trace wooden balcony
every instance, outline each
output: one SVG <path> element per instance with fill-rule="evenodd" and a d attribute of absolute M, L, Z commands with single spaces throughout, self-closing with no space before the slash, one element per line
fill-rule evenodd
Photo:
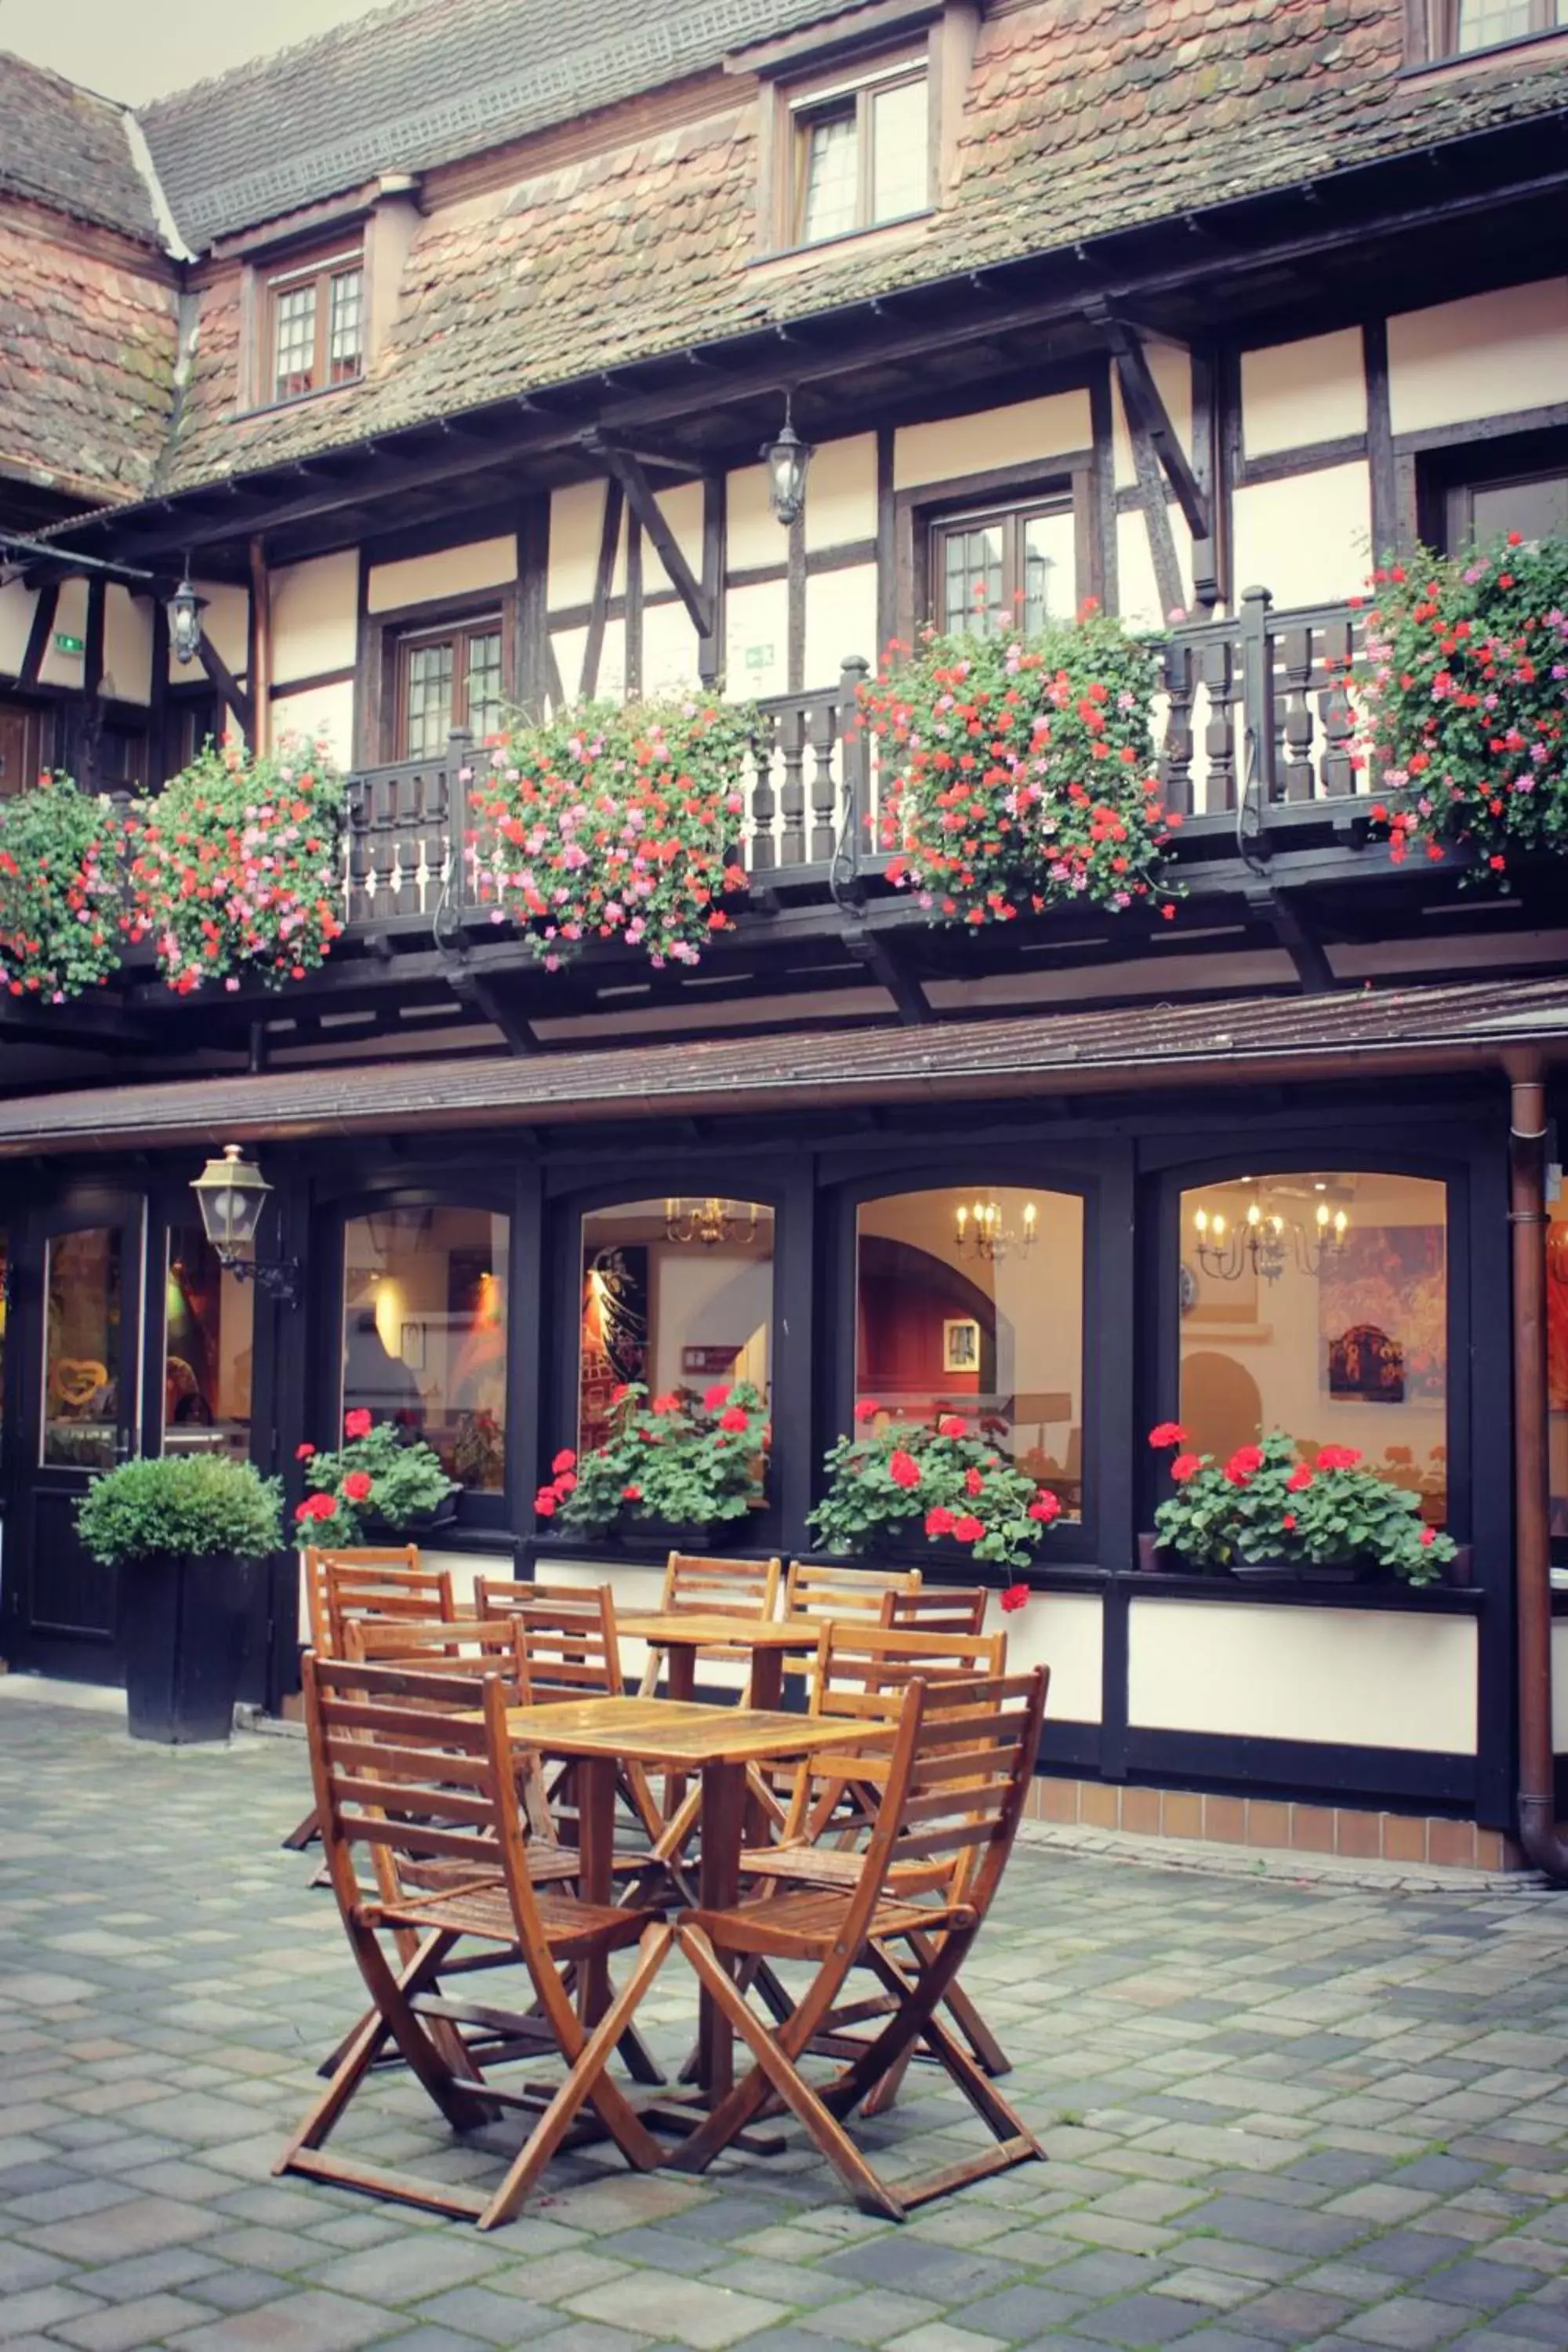
<path fill-rule="evenodd" d="M 1206 831 L 1261 843 L 1281 832 L 1282 814 L 1351 802 L 1359 783 L 1350 754 L 1355 721 L 1346 677 L 1359 616 L 1346 604 L 1275 615 L 1266 593 L 1253 593 L 1234 619 L 1177 629 L 1160 642 L 1163 687 L 1155 717 L 1161 773 L 1171 804 Z M 867 662 L 849 658 L 832 685 L 764 701 L 738 850 L 748 873 L 771 891 L 824 895 L 879 878 L 886 861 L 879 823 L 879 780 L 873 745 L 853 725 Z M 469 738 L 454 735 L 444 758 L 394 763 L 352 776 L 342 892 L 350 928 L 396 931 L 470 921 L 484 910 L 475 904 L 463 846 L 475 829 L 468 813 L 477 755 Z"/>

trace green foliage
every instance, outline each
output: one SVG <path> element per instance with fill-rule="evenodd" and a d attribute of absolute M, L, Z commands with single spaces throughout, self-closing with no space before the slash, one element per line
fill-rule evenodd
<path fill-rule="evenodd" d="M 5 803 L 0 818 L 0 979 L 14 996 L 33 995 L 58 1004 L 103 983 L 121 960 L 118 914 L 120 833 L 110 800 L 87 794 L 65 773 L 45 773 L 36 785 Z"/>
<path fill-rule="evenodd" d="M 840 1437 L 825 1457 L 827 1493 L 807 1518 L 821 1549 L 854 1554 L 951 1538 L 979 1559 L 1017 1567 L 1031 1561 L 1046 1527 L 1060 1513 L 1060 1501 L 952 1414 L 919 1424 L 881 1415 L 880 1407 L 867 1402 L 857 1409 L 867 1433 Z"/>
<path fill-rule="evenodd" d="M 535 1496 L 535 1512 L 541 1518 L 591 1536 L 650 1521 L 692 1528 L 743 1518 L 763 1493 L 769 1432 L 765 1403 L 754 1385 L 742 1381 L 711 1386 L 700 1400 L 689 1391 L 671 1391 L 650 1400 L 642 1383 L 626 1384 L 617 1392 L 610 1410 L 610 1433 L 605 1444 L 578 1457 L 567 1450 L 555 1456 L 552 1479 Z"/>
<path fill-rule="evenodd" d="M 359 1543 L 367 1522 L 377 1521 L 393 1533 L 402 1533 L 438 1508 L 458 1489 L 432 1447 L 405 1432 L 395 1421 L 376 1422 L 362 1408 L 345 1415 L 343 1442 L 334 1452 L 301 1446 L 309 1492 L 295 1512 L 299 1541 L 329 1547 Z"/>
<path fill-rule="evenodd" d="M 1051 622 L 1039 631 L 930 635 L 913 655 L 895 645 L 879 677 L 860 689 L 865 724 L 879 744 L 881 846 L 892 852 L 888 878 L 911 892 L 932 922 L 978 926 L 1083 900 L 1116 910 L 1161 898 L 1163 914 L 1173 915 L 1173 887 L 1164 875 L 1170 831 L 1181 819 L 1163 804 L 1150 721 L 1158 673 L 1152 646 L 1089 604 L 1077 622 Z"/>
<path fill-rule="evenodd" d="M 1170 1466 L 1175 1489 L 1155 1510 L 1158 1540 L 1194 1567 L 1231 1568 L 1233 1562 L 1383 1566 L 1416 1586 L 1435 1583 L 1458 1549 L 1451 1538 L 1421 1522 L 1419 1497 L 1364 1467 L 1358 1449 L 1333 1445 L 1321 1446 L 1312 1464 L 1304 1461 L 1293 1439 L 1276 1430 L 1257 1445 L 1239 1448 L 1222 1467 L 1212 1456 L 1178 1451 Z M 1152 1432 L 1152 1444 L 1180 1447 L 1185 1435 L 1172 1423 Z"/>
<path fill-rule="evenodd" d="M 279 1481 L 263 1478 L 251 1464 L 212 1455 L 194 1454 L 128 1461 L 94 1481 L 77 1505 L 78 1528 L 89 1554 L 105 1565 L 122 1565 L 150 1558 L 230 1556 L 244 1559 L 260 1559 L 278 1549 L 281 1540 Z"/>
<path fill-rule="evenodd" d="M 1421 549 L 1407 565 L 1384 566 L 1373 575 L 1377 602 L 1367 616 L 1364 659 L 1357 682 L 1366 708 L 1372 789 L 1389 797 L 1373 807 L 1373 819 L 1386 825 L 1396 863 L 1420 844 L 1434 860 L 1456 846 L 1473 852 L 1479 877 L 1505 885 L 1510 861 L 1520 855 L 1568 852 L 1568 541 L 1550 539 L 1525 548 L 1515 532 L 1485 551 L 1447 558 Z"/>
<path fill-rule="evenodd" d="M 325 746 L 291 739 L 259 758 L 210 743 L 160 794 L 137 803 L 132 867 L 132 938 L 152 937 L 168 986 L 183 994 L 217 979 L 236 990 L 246 973 L 279 988 L 321 966 L 342 928 L 339 914 L 345 788 Z"/>
<path fill-rule="evenodd" d="M 627 704 L 594 703 L 566 709 L 542 726 L 517 720 L 490 740 L 480 759 L 471 803 L 479 825 L 468 850 L 477 896 L 522 920 L 532 951 L 548 969 L 560 968 L 588 939 L 618 938 L 643 948 L 653 964 L 695 964 L 710 936 L 734 927 L 723 901 L 749 887 L 738 854 L 749 761 L 760 722 L 755 709 L 705 690 Z"/>

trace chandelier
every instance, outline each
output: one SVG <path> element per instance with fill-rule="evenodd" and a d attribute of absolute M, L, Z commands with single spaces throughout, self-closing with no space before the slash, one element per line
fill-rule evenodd
<path fill-rule="evenodd" d="M 1310 1232 L 1254 1199 L 1238 1223 L 1199 1204 L 1194 1217 L 1199 1265 L 1213 1278 L 1235 1282 L 1248 1269 L 1266 1282 L 1278 1282 L 1292 1255 L 1300 1270 L 1310 1276 L 1332 1261 L 1351 1226 L 1348 1213 L 1342 1208 L 1331 1210 L 1326 1200 L 1317 1202 Z"/>
<path fill-rule="evenodd" d="M 994 1200 L 976 1200 L 972 1205 L 962 1202 L 956 1208 L 954 1239 L 961 1256 L 975 1257 L 991 1263 L 1004 1259 L 1016 1248 L 1022 1255 L 1031 1249 L 1037 1237 L 1037 1210 L 1032 1200 L 1024 1204 L 1021 1231 L 1005 1223 L 1001 1206 Z"/>
<path fill-rule="evenodd" d="M 756 1240 L 758 1225 L 756 1204 L 710 1196 L 701 1199 L 667 1197 L 665 1206 L 665 1230 L 667 1240 L 676 1244 L 697 1244 L 709 1248 L 723 1244 L 747 1246 Z"/>

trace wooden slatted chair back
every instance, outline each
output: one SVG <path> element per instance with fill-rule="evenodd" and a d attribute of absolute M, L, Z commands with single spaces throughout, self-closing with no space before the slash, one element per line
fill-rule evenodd
<path fill-rule="evenodd" d="M 910 1697 L 919 1690 L 920 1701 L 907 1779 L 897 1794 L 898 1820 L 889 1855 L 900 1866 L 950 1857 L 955 1872 L 949 1900 L 961 1900 L 977 1925 L 984 1919 L 1002 1878 L 1023 1812 L 1039 1745 L 1050 1673 L 1041 1664 L 1023 1675 L 986 1676 L 935 1687 L 911 1682 Z M 890 1780 L 883 1810 L 896 1794 Z"/>
<path fill-rule="evenodd" d="M 319 1655 L 333 1654 L 327 1572 L 341 1566 L 370 1569 L 418 1570 L 420 1565 L 418 1546 L 412 1544 L 396 1548 L 306 1548 L 302 1559 L 310 1643 Z"/>
<path fill-rule="evenodd" d="M 983 1634 L 988 1597 L 984 1588 L 973 1591 L 923 1586 L 910 1591 L 890 1587 L 884 1595 L 880 1622 L 884 1626 L 934 1633 Z"/>
<path fill-rule="evenodd" d="M 615 1607 L 609 1585 L 592 1588 L 534 1586 L 531 1602 L 511 1614 L 518 1643 L 521 1701 L 526 1705 L 545 1705 L 594 1696 L 620 1696 L 624 1691 Z"/>
<path fill-rule="evenodd" d="M 359 1877 L 362 1854 L 372 1862 L 381 1900 L 418 1896 L 433 1863 L 449 1878 L 455 1864 L 476 1882 L 493 1881 L 498 1868 L 496 1793 L 483 1715 L 484 1677 L 431 1671 L 427 1664 L 319 1657 L 308 1652 L 302 1663 L 305 1717 L 328 1870 L 346 1922 L 357 1920 L 366 1894 Z"/>
<path fill-rule="evenodd" d="M 409 1564 L 363 1560 L 346 1554 L 323 1554 L 321 1572 L 324 1604 L 327 1654 L 346 1656 L 346 1627 L 351 1621 L 374 1618 L 426 1622 L 454 1619 L 457 1614 L 450 1571 Z"/>
<path fill-rule="evenodd" d="M 383 1664 L 405 1663 L 432 1677 L 461 1677 L 476 1682 L 488 1673 L 502 1678 L 513 1704 L 521 1704 L 521 1673 L 517 1629 L 513 1620 L 415 1622 L 410 1619 L 351 1619 L 344 1630 L 347 1659 Z"/>
<path fill-rule="evenodd" d="M 890 1591 L 914 1592 L 921 1589 L 921 1572 L 917 1569 L 902 1570 L 860 1569 L 792 1560 L 785 1582 L 784 1614 L 785 1621 L 805 1620 L 818 1624 L 834 1618 L 858 1618 L 878 1622 L 880 1618 L 886 1594 Z"/>
<path fill-rule="evenodd" d="M 782 1560 L 778 1558 L 759 1561 L 683 1554 L 673 1550 L 668 1554 L 659 1607 L 662 1612 L 680 1612 L 767 1621 L 775 1614 L 782 1576 Z"/>

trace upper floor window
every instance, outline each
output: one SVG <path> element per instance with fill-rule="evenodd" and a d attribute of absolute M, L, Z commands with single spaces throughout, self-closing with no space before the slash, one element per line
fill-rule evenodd
<path fill-rule="evenodd" d="M 818 79 L 792 92 L 789 101 L 793 169 L 788 243 L 805 246 L 918 214 L 930 203 L 931 163 L 927 65 L 922 54 Z"/>
<path fill-rule="evenodd" d="M 1426 61 L 1432 62 L 1474 54 L 1515 41 L 1568 27 L 1568 0 L 1428 0 Z"/>
<path fill-rule="evenodd" d="M 930 570 L 931 617 L 940 631 L 994 634 L 1008 628 L 1040 629 L 1049 618 L 1070 618 L 1076 604 L 1076 526 L 1070 497 L 949 517 L 932 524 Z"/>
<path fill-rule="evenodd" d="M 1485 547 L 1509 532 L 1518 532 L 1527 543 L 1568 536 L 1568 461 L 1542 471 L 1454 484 L 1446 493 L 1445 539 L 1451 552 L 1469 546 Z"/>
<path fill-rule="evenodd" d="M 266 347 L 269 356 L 269 398 L 279 403 L 355 380 L 363 374 L 364 362 L 364 275 L 363 246 L 299 261 L 268 277 Z"/>
<path fill-rule="evenodd" d="M 396 758 L 432 758 L 444 754 L 451 729 L 467 729 L 479 740 L 500 727 L 503 694 L 502 664 L 503 630 L 500 615 L 494 614 L 405 634 L 399 639 L 397 652 L 398 716 Z"/>

